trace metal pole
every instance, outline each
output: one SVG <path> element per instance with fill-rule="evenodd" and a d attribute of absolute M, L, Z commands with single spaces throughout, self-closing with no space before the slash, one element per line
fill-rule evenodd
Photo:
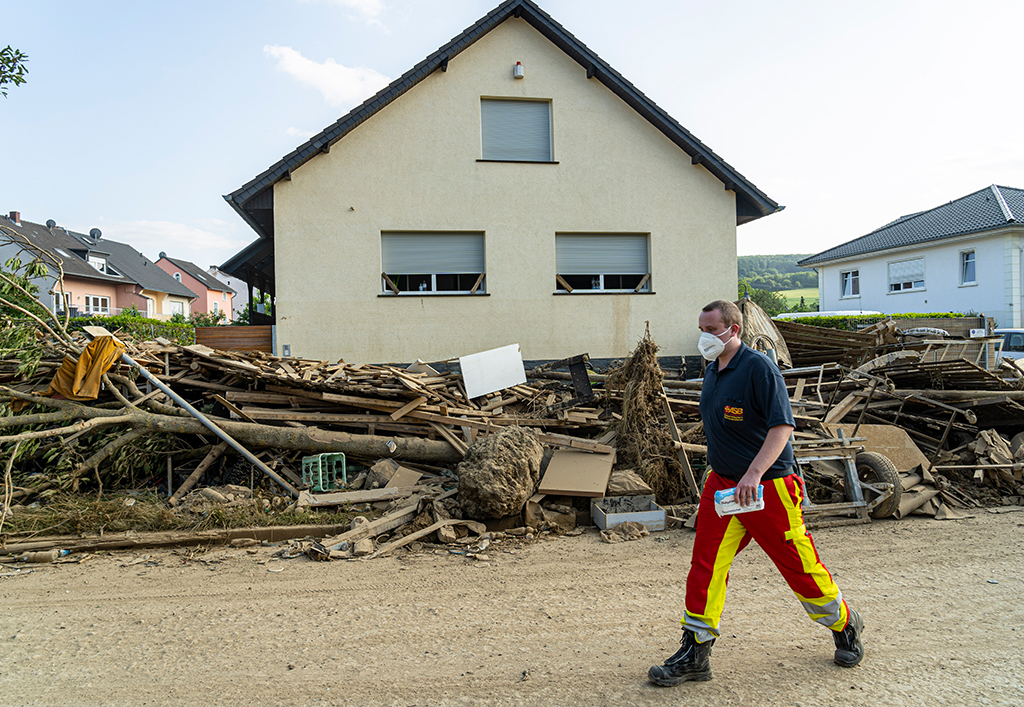
<path fill-rule="evenodd" d="M 140 365 L 124 352 L 120 360 L 138 369 L 143 377 L 167 395 L 190 414 L 232 448 L 288 492 L 296 499 L 300 493 L 289 483 L 243 447 L 185 400 L 156 378 L 144 367 Z"/>

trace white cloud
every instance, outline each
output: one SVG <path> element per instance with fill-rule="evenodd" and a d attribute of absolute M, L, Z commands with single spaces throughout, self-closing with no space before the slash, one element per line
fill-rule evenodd
<path fill-rule="evenodd" d="M 151 260 L 156 262 L 161 251 L 166 252 L 169 257 L 191 261 L 205 270 L 209 265 L 220 265 L 255 239 L 251 232 L 238 235 L 236 225 L 213 219 L 207 219 L 204 224 L 206 229 L 175 222 L 142 220 L 138 221 L 103 223 L 103 238 L 128 244 Z"/>
<path fill-rule="evenodd" d="M 337 63 L 331 57 L 321 64 L 305 57 L 292 47 L 268 45 L 264 47 L 265 54 L 278 59 L 278 67 L 301 82 L 312 86 L 321 92 L 328 103 L 333 106 L 357 104 L 388 84 L 390 79 L 372 69 L 360 67 L 351 68 Z"/>
<path fill-rule="evenodd" d="M 295 127 L 290 127 L 286 130 L 286 134 L 292 137 L 296 137 L 304 139 L 308 139 L 315 135 L 319 131 L 307 130 Z"/>
<path fill-rule="evenodd" d="M 369 24 L 378 26 L 383 29 L 384 25 L 380 22 L 379 17 L 385 8 L 382 0 L 327 0 L 330 2 L 354 13 L 356 17 L 365 21 Z M 312 0 L 304 0 L 308 2 Z"/>

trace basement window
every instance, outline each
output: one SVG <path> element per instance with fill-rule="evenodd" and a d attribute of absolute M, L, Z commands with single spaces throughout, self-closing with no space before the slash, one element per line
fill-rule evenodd
<path fill-rule="evenodd" d="M 382 293 L 387 295 L 486 294 L 484 247 L 484 235 L 480 233 L 440 232 L 381 232 L 382 271 Z"/>
<path fill-rule="evenodd" d="M 651 293 L 648 234 L 570 234 L 562 233 L 555 236 L 556 256 L 556 292 L 580 294 L 597 292 L 630 293 Z"/>

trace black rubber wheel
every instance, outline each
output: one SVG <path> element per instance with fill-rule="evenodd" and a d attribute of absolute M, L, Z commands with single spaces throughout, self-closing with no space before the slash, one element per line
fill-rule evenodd
<path fill-rule="evenodd" d="M 899 507 L 902 490 L 899 474 L 895 466 L 887 457 L 875 452 L 864 452 L 857 454 L 855 462 L 858 475 L 861 480 L 867 483 L 883 483 L 892 484 L 894 492 L 873 509 L 870 514 L 872 518 L 884 518 L 894 515 Z M 866 501 L 870 502 L 876 497 L 875 493 L 868 489 L 862 489 Z"/>

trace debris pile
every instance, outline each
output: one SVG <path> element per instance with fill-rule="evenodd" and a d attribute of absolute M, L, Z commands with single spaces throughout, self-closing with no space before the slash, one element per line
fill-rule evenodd
<path fill-rule="evenodd" d="M 313 559 L 373 558 L 420 543 L 447 543 L 478 559 L 492 542 L 566 533 L 590 523 L 594 498 L 640 498 L 641 511 L 620 514 L 619 526 L 655 513 L 657 529 L 680 526 L 692 516 L 707 463 L 699 412 L 700 382 L 666 377 L 648 331 L 627 360 L 604 376 L 586 374 L 587 354 L 539 366 L 501 387 L 480 392 L 453 360 L 407 366 L 323 361 L 122 337 L 124 357 L 90 355 L 89 338 L 56 326 L 0 361 L 1 445 L 7 469 L 0 525 L 17 517 L 18 507 L 59 491 L 101 493 L 119 489 L 150 488 L 163 495 L 175 514 L 209 514 L 211 510 L 244 507 L 273 512 L 337 509 L 346 514 L 332 536 L 302 546 Z M 930 330 L 909 334 L 886 320 L 856 334 L 756 317 L 747 318 L 769 333 L 747 332 L 755 348 L 787 347 L 781 362 L 797 425 L 793 440 L 810 501 L 807 516 L 853 515 L 857 521 L 916 513 L 950 519 L 980 505 L 1014 505 L 1024 500 L 1024 371 L 1008 362 L 994 365 L 989 345 L 941 338 Z M 643 537 L 625 527 L 603 527 L 606 541 Z M 64 387 L 50 386 L 58 370 Z M 104 359 L 103 371 L 87 365 Z"/>

